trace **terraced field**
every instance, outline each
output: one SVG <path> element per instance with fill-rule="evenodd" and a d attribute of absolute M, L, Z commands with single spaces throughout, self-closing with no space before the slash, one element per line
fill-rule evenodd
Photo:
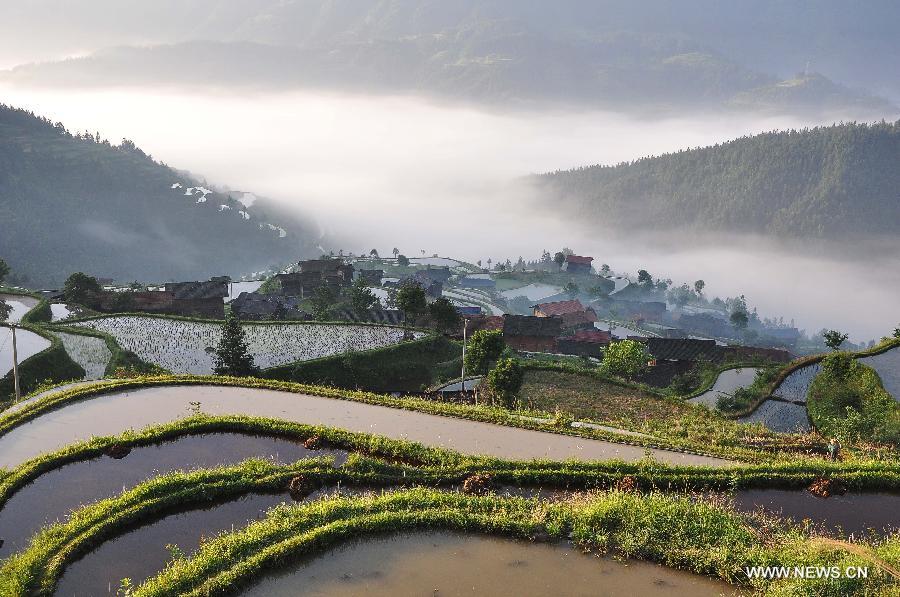
<path fill-rule="evenodd" d="M 503 426 L 458 417 L 491 411 L 432 405 L 364 395 L 281 384 L 283 392 L 238 386 L 181 385 L 194 379 L 105 382 L 101 394 L 81 387 L 76 394 L 49 395 L 0 417 L 0 532 L 0 593 L 5 596 L 127 593 L 134 596 L 233 593 L 238 586 L 246 595 L 283 595 L 320 590 L 328 594 L 395 594 L 420 586 L 452 593 L 477 587 L 509 594 L 577 594 L 588 586 L 614 587 L 617 592 L 653 595 L 742 594 L 758 590 L 793 594 L 789 583 L 752 582 L 736 573 L 745 565 L 784 560 L 806 564 L 894 562 L 897 551 L 896 538 L 857 543 L 853 552 L 813 550 L 814 536 L 771 517 L 760 527 L 759 514 L 744 514 L 763 504 L 771 513 L 786 505 L 793 517 L 804 499 L 790 489 L 813 481 L 824 473 L 844 478 L 853 491 L 899 489 L 900 468 L 820 463 L 745 466 L 662 450 L 651 450 L 655 460 L 648 463 L 641 448 L 581 437 L 517 427 L 513 416 Z M 883 521 L 863 516 L 874 505 L 895 510 L 898 496 L 863 492 L 811 512 L 840 538 L 839 524 L 881 527 Z M 889 575 L 844 587 L 877 594 L 897 589 Z M 580 555 L 585 550 L 667 563 L 667 567 Z M 708 493 L 746 486 L 730 496 Z M 134 432 L 147 422 L 166 424 Z M 140 383 L 177 385 L 129 388 Z M 684 489 L 707 492 L 685 497 Z M 665 486 L 675 494 L 648 490 Z M 819 594 L 822 585 L 804 586 Z M 613 456 L 635 462 L 608 461 Z"/>
<path fill-rule="evenodd" d="M 213 366 L 213 350 L 220 340 L 222 327 L 221 323 L 193 321 L 144 316 L 112 316 L 74 322 L 70 325 L 98 330 L 112 335 L 124 349 L 134 352 L 143 360 L 160 366 L 174 373 L 203 375 L 211 373 Z M 422 332 L 409 332 L 401 328 L 387 326 L 304 323 L 290 324 L 257 324 L 247 323 L 244 328 L 249 348 L 257 365 L 265 368 L 353 351 L 358 351 L 387 346 L 401 342 L 405 337 L 418 338 L 425 336 Z"/>

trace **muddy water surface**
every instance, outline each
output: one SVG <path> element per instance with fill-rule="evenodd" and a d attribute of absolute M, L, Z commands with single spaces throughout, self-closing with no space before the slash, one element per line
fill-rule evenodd
<path fill-rule="evenodd" d="M 807 519 L 833 533 L 858 534 L 871 530 L 881 533 L 900 528 L 900 494 L 882 493 L 848 494 L 826 498 L 819 498 L 806 491 L 764 489 L 766 490 L 741 490 L 734 495 L 734 502 L 737 509 L 747 512 L 762 508 L 767 511 L 800 522 Z"/>
<path fill-rule="evenodd" d="M 734 393 L 737 389 L 746 387 L 754 383 L 759 368 L 748 367 L 744 368 L 732 369 L 721 372 L 712 388 L 700 395 L 689 400 L 689 402 L 703 404 L 712 409 L 716 407 L 718 398 L 724 394 L 730 395 Z"/>
<path fill-rule="evenodd" d="M 248 521 L 261 518 L 269 508 L 289 500 L 289 496 L 253 494 L 203 510 L 192 510 L 167 517 L 104 543 L 98 548 L 67 567 L 54 594 L 59 597 L 97 597 L 103 595 L 116 595 L 122 579 L 127 578 L 138 584 L 162 570 L 173 555 L 167 545 L 176 546 L 187 555 L 195 552 L 203 539 L 244 526 Z"/>
<path fill-rule="evenodd" d="M 547 458 L 557 460 L 572 458 L 584 461 L 616 458 L 634 461 L 644 458 L 645 448 L 471 421 L 349 401 L 267 390 L 229 387 L 199 386 L 177 386 L 152 388 L 108 394 L 71 404 L 40 416 L 0 437 L 0 466 L 13 467 L 40 454 L 95 435 L 113 435 L 128 429 L 172 421 L 187 414 L 191 402 L 200 402 L 201 411 L 210 414 L 243 414 L 284 419 L 310 424 L 319 424 L 417 442 L 432 446 L 447 448 L 468 454 L 487 455 L 510 459 Z M 652 449 L 653 458 L 666 463 L 723 466 L 731 463 L 727 460 Z"/>
<path fill-rule="evenodd" d="M 880 377 L 885 388 L 896 400 L 900 401 L 900 348 L 896 348 L 878 355 L 859 359 L 859 361 L 876 370 Z"/>
<path fill-rule="evenodd" d="M 489 596 L 542 597 L 549 596 L 599 596 L 700 597 L 738 594 L 733 587 L 722 582 L 638 561 L 619 562 L 582 553 L 568 545 L 532 543 L 507 539 L 445 532 L 431 532 L 369 538 L 338 546 L 319 556 L 296 564 L 289 570 L 263 580 L 240 595 L 247 597 L 345 597 L 365 595 L 369 597 L 482 595 Z"/>
<path fill-rule="evenodd" d="M 0 509 L 0 539 L 4 542 L 0 549 L 0 559 L 25 547 L 31 536 L 45 524 L 64 518 L 70 511 L 82 505 L 113 496 L 151 477 L 178 470 L 214 467 L 225 464 L 235 464 L 249 458 L 263 458 L 286 464 L 305 458 L 332 455 L 337 466 L 346 461 L 346 452 L 335 450 L 308 451 L 299 443 L 284 439 L 225 433 L 217 433 L 183 437 L 160 445 L 135 448 L 125 457 L 119 460 L 105 456 L 71 464 L 47 472 L 15 493 Z"/>

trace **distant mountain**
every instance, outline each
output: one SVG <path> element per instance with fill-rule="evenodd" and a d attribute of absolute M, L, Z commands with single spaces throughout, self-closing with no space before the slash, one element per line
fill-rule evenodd
<path fill-rule="evenodd" d="M 552 198 L 577 220 L 595 225 L 646 231 L 676 230 L 757 233 L 806 238 L 900 237 L 900 122 L 876 124 L 847 124 L 796 131 L 774 132 L 742 138 L 728 143 L 653 157 L 614 166 L 593 166 L 547 174 L 534 179 L 546 198 Z"/>
<path fill-rule="evenodd" d="M 272 218 L 275 210 L 263 200 L 247 208 L 243 201 L 245 193 L 218 192 L 187 175 L 153 160 L 129 141 L 116 146 L 100 140 L 69 133 L 63 127 L 25 112 L 0 105 L 0 256 L 8 262 L 16 274 L 36 285 L 58 285 L 74 270 L 123 281 L 189 280 L 224 274 L 237 275 L 314 253 L 317 236 L 311 224 L 299 218 Z"/>
<path fill-rule="evenodd" d="M 865 86 L 900 96 L 900 87 L 884 81 L 896 61 L 900 47 L 892 31 L 883 31 L 871 22 L 900 16 L 898 7 L 875 0 L 864 10 L 871 18 L 862 20 L 842 3 L 827 1 L 805 9 L 802 1 L 790 4 L 769 0 L 749 5 L 698 0 L 675 3 L 651 0 L 635 3 L 622 0 L 563 0 L 551 3 L 526 0 L 344 0 L 289 2 L 270 0 L 239 3 L 217 0 L 173 4 L 168 0 L 156 4 L 142 22 L 124 8 L 103 0 L 92 0 L 58 26 L 71 30 L 73 18 L 84 29 L 97 32 L 103 49 L 77 58 L 24 65 L 0 76 L 0 80 L 51 85 L 167 84 L 289 88 L 308 87 L 371 92 L 420 93 L 480 102 L 528 104 L 554 102 L 627 111 L 733 110 L 832 116 L 836 119 L 873 119 L 898 116 L 900 110 L 891 102 L 855 88 Z M 111 32 L 87 18 L 93 11 L 116 14 L 120 29 Z M 848 58 L 837 67 L 833 53 L 822 50 L 829 43 L 842 45 Z M 862 56 L 845 39 L 856 39 L 861 46 L 877 44 L 883 51 Z M 777 64 L 762 38 L 783 49 Z M 17 18 L 30 22 L 33 9 L 17 7 Z M 44 18 L 40 31 L 52 26 L 54 19 Z M 874 74 L 863 78 L 852 76 L 864 69 Z M 820 26 L 812 32 L 806 24 L 811 20 Z"/>

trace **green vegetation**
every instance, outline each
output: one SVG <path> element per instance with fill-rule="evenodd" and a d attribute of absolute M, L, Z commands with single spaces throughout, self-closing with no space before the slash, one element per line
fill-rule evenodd
<path fill-rule="evenodd" d="M 504 358 L 499 360 L 495 366 L 491 369 L 487 376 L 487 385 L 496 403 L 508 407 L 514 406 L 516 397 L 523 383 L 524 373 L 522 368 L 516 360 L 511 358 Z"/>
<path fill-rule="evenodd" d="M 822 372 L 814 379 L 810 388 L 807 405 L 810 418 L 818 430 L 826 436 L 837 437 L 842 443 L 849 444 L 861 441 L 892 444 L 900 447 L 900 404 L 884 389 L 876 372 L 871 368 L 856 361 L 848 353 L 833 353 L 822 360 Z"/>
<path fill-rule="evenodd" d="M 403 312 L 407 322 L 415 321 L 416 317 L 424 313 L 427 308 L 426 296 L 422 287 L 415 283 L 409 282 L 402 285 L 397 292 L 395 301 L 398 308 Z"/>
<path fill-rule="evenodd" d="M 241 376 L 257 375 L 260 371 L 255 364 L 253 357 L 249 350 L 240 320 L 234 314 L 229 312 L 226 316 L 220 341 L 215 350 L 214 366 L 213 370 L 216 375 Z"/>
<path fill-rule="evenodd" d="M 898 211 L 895 191 L 900 185 L 900 172 L 890 166 L 900 160 L 900 122 L 870 124 L 846 124 L 808 129 L 766 133 L 704 148 L 687 150 L 614 166 L 595 166 L 546 175 L 543 180 L 575 209 L 571 212 L 615 228 L 645 228 L 648 222 L 675 229 L 734 231 L 835 238 L 897 234 Z M 641 210 L 630 209 L 636 202 L 642 206 Z"/>
<path fill-rule="evenodd" d="M 457 377 L 461 369 L 461 345 L 442 336 L 428 336 L 418 340 L 366 351 L 345 353 L 264 370 L 263 377 L 308 384 L 322 385 L 379 392 L 418 392 L 436 383 Z"/>
<path fill-rule="evenodd" d="M 502 332 L 498 330 L 476 330 L 468 340 L 466 345 L 465 366 L 467 374 L 476 375 L 487 373 L 500 357 L 506 347 Z"/>
<path fill-rule="evenodd" d="M 298 253 L 310 253 L 314 234 L 309 223 L 271 211 L 263 197 L 249 209 L 228 193 L 211 192 L 204 203 L 197 203 L 198 195 L 186 196 L 187 189 L 201 184 L 156 161 L 127 140 L 116 146 L 93 135 L 69 133 L 64 126 L 0 104 L 0 196 L 4 197 L 4 216 L 0 242 L 0 253 L 16 273 L 16 284 L 34 286 L 60 285 L 70 273 L 91 264 L 91 273 L 122 280 L 204 279 L 211 275 L 257 270 L 274 261 L 295 260 Z M 263 225 L 270 222 L 288 231 L 285 238 Z M 249 223 L 238 211 L 250 214 Z M 220 211 L 220 204 L 230 208 Z"/>
<path fill-rule="evenodd" d="M 604 352 L 603 360 L 601 364 L 601 371 L 606 374 L 631 379 L 647 369 L 651 357 L 644 343 L 632 340 L 624 340 L 609 345 Z"/>

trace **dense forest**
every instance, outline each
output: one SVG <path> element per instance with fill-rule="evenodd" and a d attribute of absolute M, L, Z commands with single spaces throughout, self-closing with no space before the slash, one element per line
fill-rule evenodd
<path fill-rule="evenodd" d="M 648 230 L 680 229 L 780 234 L 825 238 L 884 235 L 897 236 L 900 207 L 900 122 L 873 124 L 849 124 L 767 133 L 743 138 L 714 146 L 687 150 L 612 166 L 593 166 L 546 174 L 536 179 L 544 192 L 561 198 L 579 218 L 614 226 L 633 226 Z"/>
<path fill-rule="evenodd" d="M 571 104 L 657 115 L 668 112 L 722 110 L 857 119 L 895 118 L 900 112 L 891 101 L 865 91 L 876 78 L 850 76 L 890 64 L 895 35 L 880 25 L 900 16 L 897 9 L 883 3 L 871 9 L 881 17 L 860 22 L 849 9 L 834 1 L 813 8 L 802 3 L 759 2 L 752 7 L 698 0 L 675 3 L 658 1 L 634 6 L 621 0 L 544 2 L 513 0 L 462 0 L 450 3 L 427 0 L 356 0 L 236 3 L 205 0 L 208 10 L 170 7 L 170 12 L 154 9 L 170 16 L 153 28 L 124 19 L 124 29 L 88 55 L 59 61 L 39 61 L 0 75 L 0 80 L 43 85 L 210 85 L 234 87 L 321 88 L 360 92 L 413 93 L 500 105 Z M 846 44 L 847 36 L 862 47 L 883 47 L 888 53 L 870 53 L 849 65 L 833 63 L 831 45 Z M 781 49 L 777 63 L 769 47 L 758 45 L 765 30 Z M 864 36 L 834 30 L 833 21 L 864 32 Z M 896 100 L 900 90 L 880 85 L 877 90 Z M 96 0 L 86 5 L 96 8 L 107 3 Z M 128 11 L 109 5 L 105 12 Z M 184 11 L 184 20 L 169 18 Z"/>
<path fill-rule="evenodd" d="M 202 184 L 154 160 L 128 140 L 116 146 L 91 134 L 72 134 L 63 127 L 27 112 L 0 105 L 0 257 L 6 260 L 19 280 L 32 285 L 57 285 L 75 270 L 122 281 L 157 281 L 194 279 L 223 274 L 238 275 L 307 253 L 314 235 L 301 222 L 271 224 L 228 193 L 196 189 Z"/>

